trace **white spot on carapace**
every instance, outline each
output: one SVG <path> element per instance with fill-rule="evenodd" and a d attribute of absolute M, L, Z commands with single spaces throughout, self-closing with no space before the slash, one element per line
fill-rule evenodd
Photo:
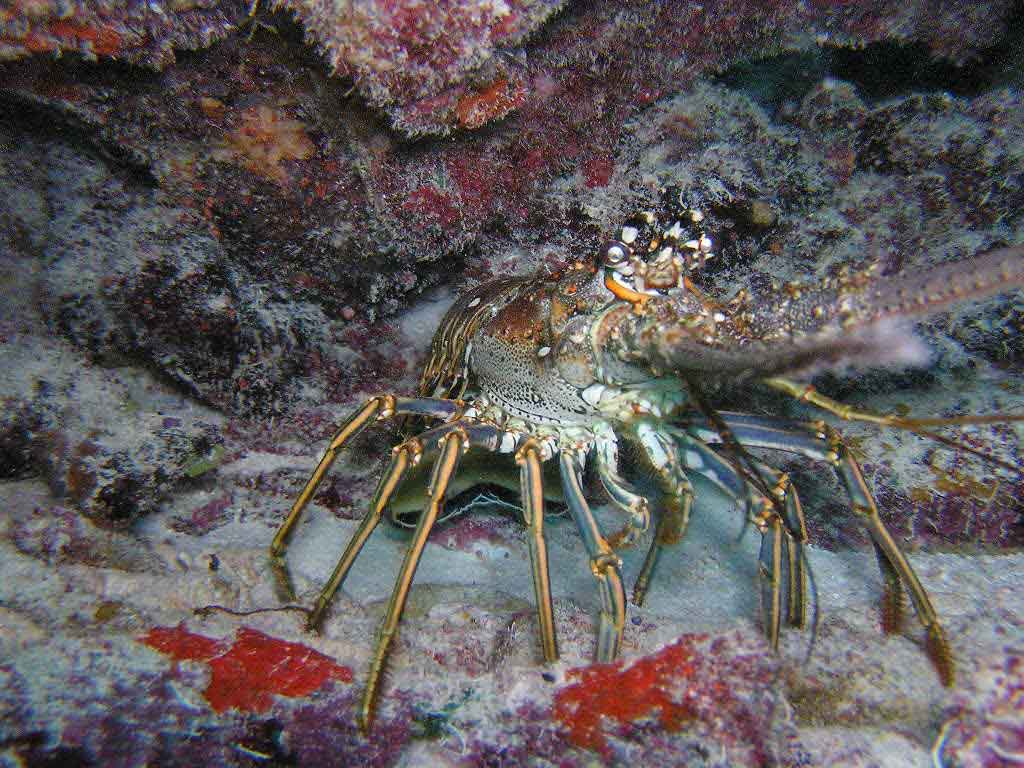
<path fill-rule="evenodd" d="M 692 222 L 698 223 L 704 220 L 704 216 L 702 212 L 698 210 L 690 210 L 689 215 Z"/>
<path fill-rule="evenodd" d="M 680 222 L 676 221 L 671 228 L 664 233 L 664 238 L 667 239 L 678 240 L 683 232 Z"/>
<path fill-rule="evenodd" d="M 551 348 L 547 346 L 544 346 L 537 350 L 537 356 L 541 358 L 546 356 L 551 352 Z"/>
<path fill-rule="evenodd" d="M 625 249 L 621 245 L 613 244 L 607 250 L 605 256 L 606 261 L 613 263 L 618 263 L 624 260 L 628 255 Z"/>
<path fill-rule="evenodd" d="M 582 391 L 581 394 L 582 399 L 590 405 L 596 407 L 600 401 L 602 396 L 606 390 L 606 386 L 599 384 L 593 384 Z"/>
<path fill-rule="evenodd" d="M 699 469 L 703 467 L 703 458 L 695 451 L 687 450 L 684 455 L 687 469 Z"/>
<path fill-rule="evenodd" d="M 656 467 L 662 468 L 671 466 L 671 459 L 665 451 L 664 447 L 656 432 L 648 425 L 643 424 L 638 426 L 637 431 L 637 435 L 651 462 Z"/>
<path fill-rule="evenodd" d="M 501 440 L 499 448 L 499 453 L 511 453 L 515 449 L 516 441 L 515 436 L 509 432 L 504 432 L 501 437 Z"/>
<path fill-rule="evenodd" d="M 683 244 L 685 248 L 696 251 L 700 249 L 700 241 L 696 240 L 690 240 Z"/>
<path fill-rule="evenodd" d="M 480 304 L 481 300 L 478 296 L 471 301 L 466 305 L 470 308 L 476 307 Z"/>
<path fill-rule="evenodd" d="M 630 246 L 636 239 L 639 233 L 635 227 L 626 226 L 621 229 L 620 236 L 620 240 Z"/>
<path fill-rule="evenodd" d="M 713 245 L 711 239 L 705 235 L 702 235 L 699 241 L 699 248 L 701 252 L 706 254 L 711 252 Z"/>
<path fill-rule="evenodd" d="M 717 322 L 721 322 L 725 321 L 726 317 L 723 313 L 717 312 L 713 314 L 713 319 Z"/>

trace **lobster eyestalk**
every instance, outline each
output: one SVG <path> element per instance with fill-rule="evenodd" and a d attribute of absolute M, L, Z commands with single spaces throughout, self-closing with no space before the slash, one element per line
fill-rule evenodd
<path fill-rule="evenodd" d="M 745 380 L 794 375 L 808 376 L 823 370 L 860 366 L 891 367 L 927 363 L 928 351 L 912 331 L 911 320 L 939 312 L 957 303 L 1009 292 L 1024 286 L 1024 245 L 1017 245 L 933 268 L 923 277 L 912 274 L 880 281 L 871 269 L 830 278 L 813 287 L 791 284 L 765 296 L 753 297 L 741 293 L 726 305 L 717 305 L 701 297 L 645 296 L 645 301 L 619 307 L 607 313 L 602 323 L 603 357 L 645 367 L 660 375 L 672 373 L 687 377 Z"/>

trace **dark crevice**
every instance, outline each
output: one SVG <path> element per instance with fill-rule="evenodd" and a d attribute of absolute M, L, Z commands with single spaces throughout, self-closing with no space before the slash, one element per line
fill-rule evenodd
<path fill-rule="evenodd" d="M 59 100 L 40 97 L 18 90 L 0 88 L 0 124 L 5 125 L 13 134 L 64 143 L 102 161 L 112 170 L 145 187 L 155 188 L 160 184 L 153 172 L 151 159 L 142 151 L 119 141 L 112 130 L 79 112 L 74 107 Z"/>
<path fill-rule="evenodd" d="M 831 76 L 854 84 L 862 97 L 871 100 L 886 100 L 914 93 L 948 92 L 958 96 L 973 97 L 996 85 L 1003 66 L 1002 48 L 986 51 L 981 60 L 959 66 L 947 60 L 932 58 L 927 46 L 921 43 L 903 44 L 892 42 L 878 42 L 859 50 L 847 48 L 833 48 L 828 51 Z"/>
<path fill-rule="evenodd" d="M 789 53 L 741 63 L 729 68 L 716 77 L 715 81 L 729 88 L 743 92 L 772 114 L 785 105 L 797 102 L 824 77 L 832 77 L 852 83 L 862 97 L 870 101 L 881 101 L 915 93 L 946 92 L 970 98 L 992 88 L 1024 80 L 1024 0 L 1019 0 L 1010 15 L 1006 34 L 963 65 L 935 57 L 923 43 L 876 42 L 860 49 L 830 46 L 799 53 Z"/>
<path fill-rule="evenodd" d="M 817 49 L 812 51 L 797 53 L 787 53 L 776 56 L 739 63 L 722 72 L 714 81 L 730 89 L 743 92 L 770 113 L 774 113 L 785 104 L 801 100 L 806 93 L 828 74 L 828 58 L 825 50 Z"/>

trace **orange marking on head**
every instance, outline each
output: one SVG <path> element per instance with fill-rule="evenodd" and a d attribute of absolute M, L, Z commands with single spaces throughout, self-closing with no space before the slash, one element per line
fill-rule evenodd
<path fill-rule="evenodd" d="M 641 304 L 652 298 L 645 294 L 634 291 L 620 284 L 613 279 L 611 275 L 606 273 L 604 280 L 605 287 L 615 295 L 619 299 L 635 304 Z"/>

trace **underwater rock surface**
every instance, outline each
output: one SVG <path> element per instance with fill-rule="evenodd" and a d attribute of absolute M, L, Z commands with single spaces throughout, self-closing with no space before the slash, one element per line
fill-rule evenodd
<path fill-rule="evenodd" d="M 548 528 L 562 662 L 540 665 L 524 535 L 490 514 L 481 519 L 499 532 L 487 547 L 453 549 L 429 543 L 392 660 L 376 723 L 367 738 L 356 730 L 356 711 L 377 625 L 402 554 L 402 541 L 374 538 L 319 636 L 303 631 L 304 613 L 278 609 L 263 547 L 276 504 L 264 494 L 252 493 L 223 526 L 199 538 L 174 530 L 169 517 L 210 495 L 198 490 L 128 534 L 104 531 L 81 519 L 74 530 L 51 522 L 47 540 L 24 536 L 55 516 L 45 486 L 27 479 L 2 486 L 7 525 L 0 548 L 1 745 L 5 760 L 32 765 L 59 759 L 85 765 L 259 764 L 566 765 L 684 760 L 691 765 L 923 765 L 938 742 L 947 764 L 999 764 L 994 757 L 1020 739 L 1014 719 L 1021 681 L 1018 649 L 1024 639 L 1024 602 L 1016 585 L 1024 575 L 1024 555 L 917 555 L 912 558 L 949 629 L 962 683 L 954 693 L 941 687 L 908 619 L 905 633 L 885 638 L 879 629 L 879 582 L 869 553 L 811 551 L 822 615 L 813 646 L 808 633 L 789 633 L 779 654 L 771 654 L 756 625 L 756 536 L 735 545 L 740 519 L 726 505 L 703 503 L 686 540 L 662 566 L 644 609 L 631 608 L 621 663 L 591 666 L 596 601 L 582 546 L 569 520 L 554 517 Z M 316 516 L 305 528 L 290 557 L 304 605 L 309 603 L 355 523 Z M 250 476 L 272 458 L 252 456 L 225 466 L 223 472 Z M 635 572 L 642 552 L 627 551 L 625 573 Z"/>
<path fill-rule="evenodd" d="M 816 634 L 788 632 L 778 655 L 770 653 L 757 625 L 756 537 L 710 488 L 700 489 L 689 536 L 660 568 L 645 608 L 630 607 L 622 662 L 591 666 L 597 600 L 583 547 L 569 520 L 552 516 L 548 531 L 561 662 L 540 664 L 525 534 L 517 521 L 486 504 L 433 533 L 394 649 L 374 731 L 360 736 L 355 718 L 378 623 L 405 548 L 404 531 L 377 532 L 318 635 L 303 631 L 304 613 L 276 594 L 265 550 L 339 420 L 369 394 L 411 391 L 432 331 L 453 295 L 486 279 L 588 260 L 621 220 L 670 180 L 690 191 L 706 214 L 717 257 L 694 279 L 723 300 L 742 287 L 820 278 L 841 266 L 875 259 L 885 275 L 915 271 L 1024 239 L 1024 112 L 1020 30 L 1011 3 L 813 3 L 285 2 L 275 7 L 226 2 L 15 2 L 0 8 L 0 492 L 0 765 L 793 765 L 1007 765 L 1024 751 L 1019 719 L 1024 625 L 1022 478 L 915 436 L 843 424 L 891 529 L 908 550 L 947 627 L 960 675 L 952 692 L 938 685 L 912 616 L 894 637 L 879 631 L 880 582 L 864 536 L 831 474 L 808 460 L 784 458 L 807 510 L 820 615 Z M 815 384 L 827 394 L 876 411 L 948 416 L 1020 411 L 1024 299 L 1019 292 L 942 315 L 917 328 L 934 356 L 929 368 L 821 377 Z M 393 433 L 376 431 L 350 447 L 320 490 L 289 554 L 302 606 L 309 606 L 362 515 Z M 965 442 L 1019 466 L 1022 429 L 1007 424 L 972 427 Z M 815 413 L 770 393 L 751 393 L 743 407 L 805 419 Z M 647 541 L 623 553 L 628 580 L 637 573 Z"/>

